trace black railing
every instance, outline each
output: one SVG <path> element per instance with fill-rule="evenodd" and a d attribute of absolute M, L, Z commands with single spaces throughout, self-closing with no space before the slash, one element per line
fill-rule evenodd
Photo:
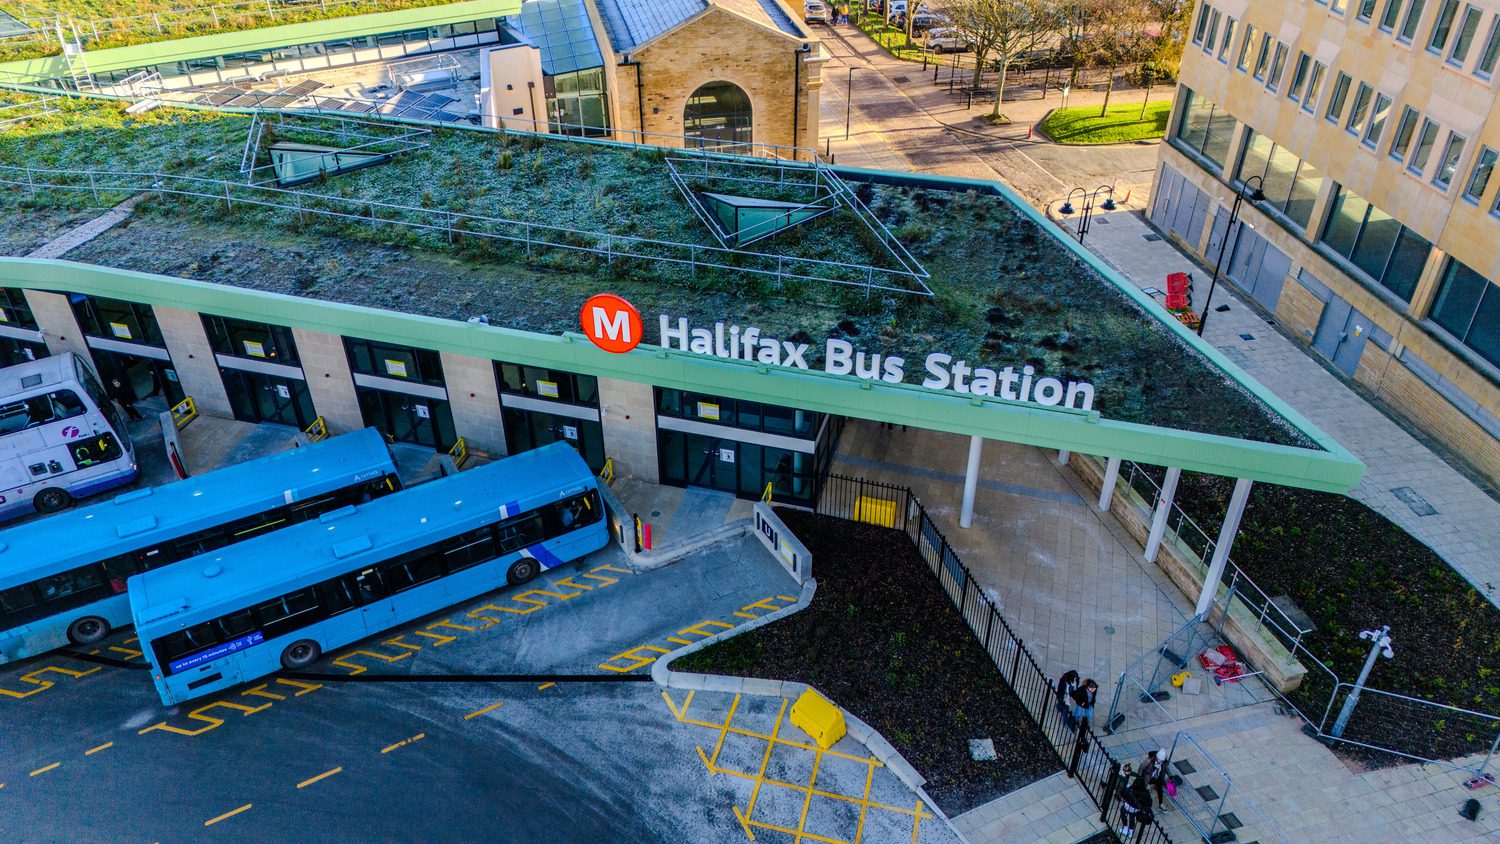
<path fill-rule="evenodd" d="M 822 490 L 816 510 L 817 514 L 891 528 L 905 533 L 986 651 L 1004 680 L 1058 754 L 1070 777 L 1078 781 L 1100 812 L 1100 820 L 1112 830 L 1120 830 L 1123 819 L 1118 799 L 1121 765 L 1099 741 L 1087 724 L 1074 728 L 1068 725 L 1054 685 L 1020 637 L 979 585 L 915 495 L 907 487 L 830 474 Z M 1168 835 L 1154 822 L 1137 826 L 1128 844 L 1172 844 Z"/>

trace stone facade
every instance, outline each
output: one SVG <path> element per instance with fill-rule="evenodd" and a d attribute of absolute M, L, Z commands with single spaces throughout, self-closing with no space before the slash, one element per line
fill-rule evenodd
<path fill-rule="evenodd" d="M 209 415 L 232 417 L 232 411 L 213 351 L 204 328 L 202 317 L 196 312 L 158 306 L 154 308 L 154 313 L 184 393 L 193 398 L 199 412 Z"/>
<path fill-rule="evenodd" d="M 470 451 L 484 452 L 495 457 L 507 455 L 507 448 L 493 361 L 486 359 L 443 352 L 441 358 L 448 398 L 456 432 L 465 439 Z"/>
<path fill-rule="evenodd" d="M 365 428 L 342 337 L 293 327 L 292 330 L 305 379 L 317 414 L 323 417 L 330 433 L 335 435 Z"/>
<path fill-rule="evenodd" d="M 83 332 L 79 326 L 66 295 L 34 290 L 25 290 L 24 295 L 37 323 L 42 329 L 42 337 L 50 353 L 55 355 L 71 351 L 88 360 L 92 360 Z"/>
<path fill-rule="evenodd" d="M 624 64 L 625 56 L 606 54 L 609 92 L 619 140 L 637 140 L 632 130 L 678 137 L 684 133 L 684 112 L 689 98 L 700 86 L 717 81 L 731 82 L 745 91 L 752 105 L 752 143 L 813 149 L 818 143 L 819 90 L 822 84 L 821 65 L 826 60 L 816 39 L 798 38 L 714 6 L 702 14 L 629 54 L 630 64 Z M 643 143 L 665 143 L 665 139 L 645 137 Z"/>
<path fill-rule="evenodd" d="M 1230 17 L 1236 20 L 1236 32 L 1224 56 L 1188 42 L 1181 71 L 1181 83 L 1236 118 L 1237 123 L 1222 170 L 1165 142 L 1159 161 L 1205 194 L 1212 207 L 1197 243 L 1183 243 L 1211 265 L 1217 257 L 1214 220 L 1227 216 L 1235 190 L 1230 183 L 1252 129 L 1313 166 L 1325 177 L 1305 229 L 1245 203 L 1239 217 L 1291 260 L 1274 313 L 1291 334 L 1311 344 L 1331 298 L 1342 299 L 1367 318 L 1369 334 L 1353 370 L 1353 379 L 1494 484 L 1500 484 L 1500 442 L 1493 431 L 1500 410 L 1500 372 L 1428 319 L 1450 256 L 1497 284 L 1500 280 L 1500 215 L 1491 212 L 1500 197 L 1500 178 L 1492 178 L 1477 203 L 1462 196 L 1482 147 L 1500 151 L 1500 104 L 1495 81 L 1473 72 L 1500 7 L 1495 0 L 1459 6 L 1451 43 L 1469 6 L 1483 15 L 1464 63 L 1425 49 L 1444 3 L 1427 3 L 1409 44 L 1377 25 L 1387 4 L 1379 4 L 1368 23 L 1357 18 L 1360 3 L 1349 3 L 1341 15 L 1326 5 L 1278 0 L 1236 0 L 1206 4 L 1220 13 L 1219 39 Z M 1434 244 L 1409 303 L 1358 277 L 1317 245 L 1339 186 L 1358 195 Z M 1441 126 L 1425 171 L 1416 175 L 1389 152 L 1401 115 L 1408 105 Z M 1361 82 L 1391 99 L 1383 130 L 1371 145 L 1346 127 Z M 1262 32 L 1286 44 L 1285 67 L 1275 92 L 1252 73 Z M 1311 111 L 1288 96 L 1301 52 L 1327 67 Z M 1451 130 L 1466 139 L 1464 151 L 1446 190 L 1432 181 Z M 1341 73 L 1351 79 L 1339 121 L 1326 119 L 1330 94 Z M 1246 54 L 1249 71 L 1237 67 L 1249 23 L 1258 31 Z M 1174 132 L 1180 124 L 1185 97 L 1180 90 L 1170 125 Z M 1152 197 L 1159 204 L 1164 170 L 1159 167 Z M 1447 381 L 1445 397 L 1432 373 Z M 1298 279 L 1304 272 L 1317 279 L 1309 285 Z"/>
<path fill-rule="evenodd" d="M 615 461 L 615 474 L 620 477 L 631 477 L 650 483 L 659 483 L 659 468 L 657 456 L 654 391 L 651 385 L 600 377 L 598 383 L 605 452 Z"/>

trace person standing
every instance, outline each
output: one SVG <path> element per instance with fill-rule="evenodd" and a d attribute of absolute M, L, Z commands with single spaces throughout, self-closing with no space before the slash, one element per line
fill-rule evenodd
<path fill-rule="evenodd" d="M 1166 768 L 1167 758 L 1167 752 L 1163 749 L 1158 749 L 1147 756 L 1140 769 L 1140 775 L 1150 787 L 1154 787 L 1156 794 L 1156 805 L 1162 812 L 1171 811 L 1171 807 L 1166 799 L 1164 791 L 1166 780 L 1168 773 Z"/>
<path fill-rule="evenodd" d="M 1076 727 L 1071 716 L 1069 697 L 1077 687 L 1080 681 L 1080 676 L 1076 670 L 1069 670 L 1058 678 L 1056 686 L 1056 708 L 1063 717 L 1066 725 L 1070 728 Z"/>
<path fill-rule="evenodd" d="M 1119 832 L 1123 842 L 1129 844 L 1138 828 L 1149 825 L 1154 821 L 1148 784 L 1144 772 L 1132 775 L 1128 762 L 1122 772 L 1121 787 L 1121 800 L 1122 826 Z"/>
<path fill-rule="evenodd" d="M 118 403 L 125 413 L 130 421 L 140 421 L 143 417 L 134 406 L 136 398 L 132 389 L 120 376 L 113 376 L 110 380 L 108 390 L 109 397 Z"/>
<path fill-rule="evenodd" d="M 1070 696 L 1073 702 L 1073 719 L 1080 726 L 1091 720 L 1095 705 L 1098 687 L 1096 682 L 1091 678 L 1084 681 L 1082 685 L 1072 691 Z"/>

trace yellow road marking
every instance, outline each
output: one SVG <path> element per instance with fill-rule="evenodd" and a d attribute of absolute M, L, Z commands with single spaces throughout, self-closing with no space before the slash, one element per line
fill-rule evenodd
<path fill-rule="evenodd" d="M 642 645 L 609 657 L 598 665 L 599 668 L 620 673 L 628 673 L 650 664 L 656 660 L 655 656 L 643 657 L 639 652 L 648 651 L 660 654 L 670 653 L 670 650 L 651 645 Z M 619 666 L 607 664 L 616 660 L 631 660 L 630 664 L 625 666 Z"/>
<path fill-rule="evenodd" d="M 247 810 L 251 808 L 253 804 L 247 804 L 204 822 L 205 827 L 210 826 Z"/>
<path fill-rule="evenodd" d="M 464 716 L 464 720 L 469 720 L 494 710 L 503 705 L 503 701 L 497 701 L 497 702 L 468 714 Z"/>
<path fill-rule="evenodd" d="M 453 623 L 449 618 L 427 626 L 426 630 L 430 630 L 437 627 L 444 627 L 468 632 L 472 632 L 480 628 Z"/>
<path fill-rule="evenodd" d="M 243 716 L 254 714 L 272 706 L 271 702 L 256 707 L 225 701 L 216 701 L 189 712 L 187 717 L 192 720 L 205 722 L 208 726 L 193 730 L 168 725 L 165 721 L 138 730 L 138 734 L 159 730 L 179 735 L 196 736 L 223 725 L 224 720 L 204 713 L 216 707 L 223 707 L 241 711 Z"/>
<path fill-rule="evenodd" d="M 402 660 L 411 657 L 414 650 L 406 650 L 395 656 L 388 656 L 368 650 L 357 650 L 340 655 L 331 664 L 350 669 L 349 674 L 354 675 L 363 673 L 369 669 L 365 666 L 345 661 L 356 656 L 369 656 L 388 663 Z"/>
<path fill-rule="evenodd" d="M 554 682 L 548 682 L 538 686 L 538 690 L 544 690 L 551 687 L 555 686 L 557 684 Z"/>
<path fill-rule="evenodd" d="M 0 695 L 21 699 L 57 685 L 53 681 L 37 678 L 42 674 L 48 672 L 56 672 L 75 678 L 80 678 L 101 670 L 102 666 L 98 666 L 84 671 L 79 671 L 56 666 L 47 666 L 22 675 L 18 679 L 25 683 L 34 684 L 36 688 L 21 692 L 0 688 Z"/>
<path fill-rule="evenodd" d="M 114 742 L 109 742 L 85 751 L 85 755 L 88 756 L 113 746 Z"/>
<path fill-rule="evenodd" d="M 912 844 L 916 844 L 918 840 L 918 834 L 921 820 L 925 816 L 920 799 L 917 799 L 916 808 L 913 819 L 912 839 L 911 837 Z"/>
<path fill-rule="evenodd" d="M 383 643 L 391 646 L 403 648 L 413 651 L 418 651 L 422 649 L 421 646 L 415 645 L 401 641 L 404 634 L 384 641 Z"/>
<path fill-rule="evenodd" d="M 425 738 L 425 733 L 419 733 L 414 736 L 383 748 L 380 752 L 384 754 L 404 746 L 415 742 Z"/>
<path fill-rule="evenodd" d="M 592 587 L 574 582 L 571 577 L 563 578 L 553 582 L 550 586 L 565 586 L 583 591 L 589 591 L 597 587 Z"/>
<path fill-rule="evenodd" d="M 759 772 L 756 776 L 756 781 L 746 809 L 746 820 L 752 817 L 760 789 L 765 777 L 765 773 L 768 767 L 771 754 L 775 745 L 775 740 L 785 715 L 788 704 L 787 700 L 783 698 L 776 722 L 771 733 Z"/>
<path fill-rule="evenodd" d="M 797 840 L 800 840 L 804 836 L 807 817 L 810 807 L 817 778 L 823 756 L 821 749 L 815 755 L 812 771 L 809 781 L 807 793 L 805 797 L 796 832 Z"/>
<path fill-rule="evenodd" d="M 344 769 L 341 767 L 335 767 L 335 768 L 310 778 L 298 783 L 296 788 L 300 789 L 341 772 Z"/>
<path fill-rule="evenodd" d="M 54 763 L 30 772 L 30 776 L 34 777 L 38 775 L 55 769 L 59 767 L 61 763 L 59 762 L 54 762 Z"/>
<path fill-rule="evenodd" d="M 863 797 L 860 806 L 860 811 L 856 833 L 854 840 L 854 844 L 859 844 L 862 840 L 863 828 L 870 803 L 869 802 L 869 797 L 873 782 L 874 765 L 867 766 L 867 777 L 865 785 Z"/>
<path fill-rule="evenodd" d="M 263 684 L 247 689 L 241 692 L 241 696 L 250 695 L 265 697 L 273 700 L 282 701 L 287 700 L 286 696 L 266 691 L 265 690 L 269 684 Z"/>
<path fill-rule="evenodd" d="M 455 641 L 458 637 L 450 635 L 427 632 L 428 631 L 413 631 L 413 635 L 421 636 L 425 638 L 437 640 L 433 647 L 437 647 Z"/>
<path fill-rule="evenodd" d="M 713 756 L 709 761 L 709 768 L 711 772 L 716 771 L 717 759 L 721 751 L 730 724 L 737 709 L 738 704 L 741 696 L 737 694 L 734 698 L 727 714 L 718 739 L 715 745 Z M 683 708 L 686 712 L 686 701 Z"/>
<path fill-rule="evenodd" d="M 707 722 L 686 717 L 692 698 L 692 693 L 686 698 L 680 712 L 672 703 L 667 693 L 663 691 L 663 696 L 669 707 L 680 722 L 717 731 L 723 730 L 735 734 L 765 740 L 771 740 L 767 734 L 719 723 Z M 822 750 L 819 746 L 781 737 L 775 737 L 775 743 L 810 751 Z M 873 757 L 859 756 L 839 751 L 823 750 L 823 754 L 863 763 L 871 761 Z M 884 767 L 883 763 L 873 759 L 874 766 Z"/>
<path fill-rule="evenodd" d="M 278 683 L 301 689 L 301 691 L 294 693 L 293 697 L 298 697 L 316 690 L 323 688 L 323 684 L 313 684 L 301 681 L 277 678 Z"/>

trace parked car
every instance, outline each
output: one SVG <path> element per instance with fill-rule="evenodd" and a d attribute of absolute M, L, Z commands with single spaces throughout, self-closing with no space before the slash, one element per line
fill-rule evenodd
<path fill-rule="evenodd" d="M 911 24 L 913 32 L 924 32 L 934 28 L 945 27 L 950 23 L 939 14 L 925 11 L 919 11 L 913 16 Z"/>
<path fill-rule="evenodd" d="M 969 50 L 971 46 L 964 34 L 957 29 L 944 27 L 930 29 L 926 36 L 925 43 L 928 49 L 935 53 L 954 52 L 961 52 Z"/>
<path fill-rule="evenodd" d="M 830 9 L 826 4 L 813 0 L 809 0 L 805 5 L 805 12 L 804 17 L 807 22 L 811 23 L 816 22 L 826 24 L 830 22 L 832 14 Z"/>

